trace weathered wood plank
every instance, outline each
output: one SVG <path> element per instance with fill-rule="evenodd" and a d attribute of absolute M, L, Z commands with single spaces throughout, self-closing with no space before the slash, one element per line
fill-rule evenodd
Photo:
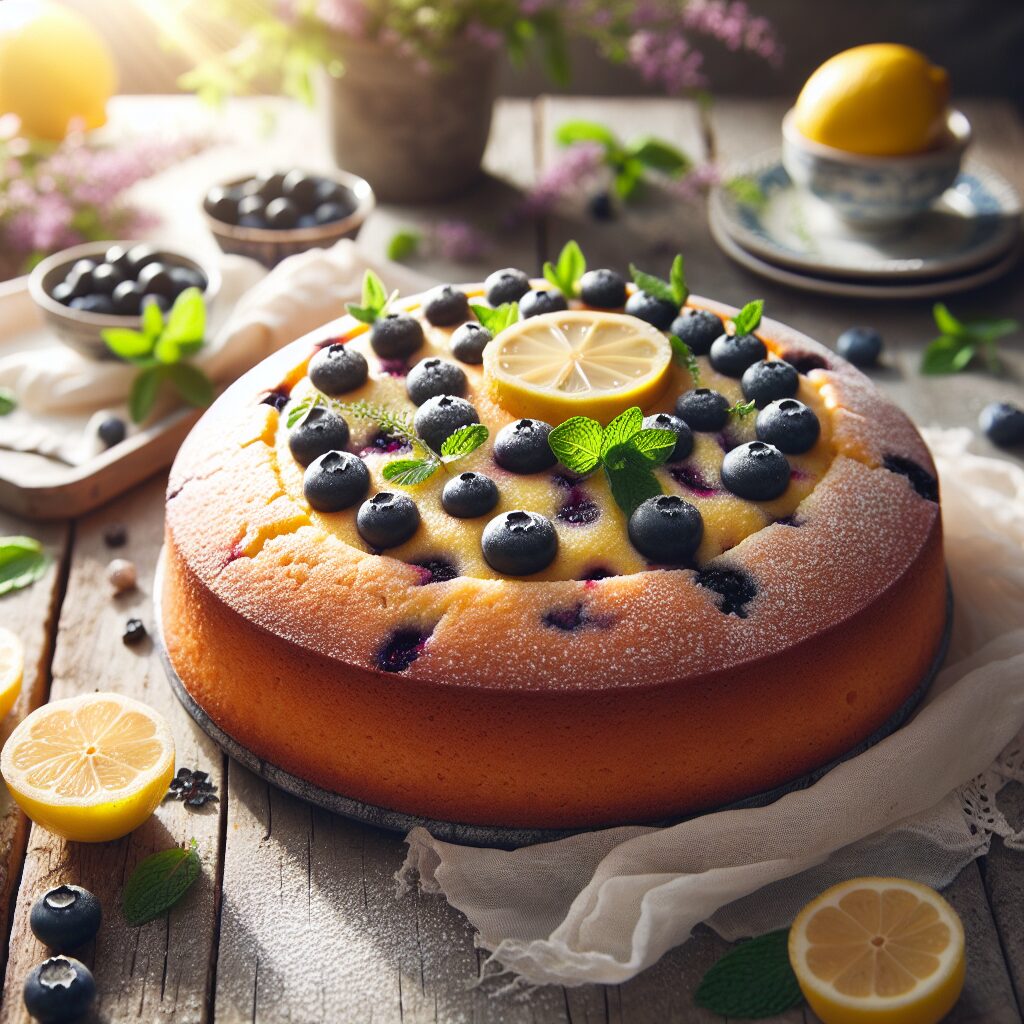
<path fill-rule="evenodd" d="M 221 817 L 217 803 L 194 813 L 177 802 L 165 802 L 150 821 L 121 841 L 95 845 L 69 843 L 33 826 L 14 915 L 4 1001 L 0 1014 L 3 1024 L 28 1022 L 20 996 L 21 983 L 30 969 L 48 954 L 28 930 L 28 915 L 32 902 L 49 887 L 65 881 L 81 884 L 95 892 L 103 904 L 104 922 L 96 941 L 79 954 L 95 973 L 99 995 L 97 1016 L 101 1021 L 207 1021 L 207 986 L 217 919 L 217 873 Z M 157 479 L 77 524 L 66 598 L 62 607 L 53 664 L 52 700 L 93 690 L 112 690 L 136 697 L 167 716 L 174 732 L 178 765 L 205 768 L 219 784 L 222 774 L 222 755 L 193 725 L 167 685 L 156 649 L 149 640 L 132 649 L 120 641 L 125 620 L 134 614 L 152 628 L 152 581 L 163 530 L 163 480 Z M 123 883 L 142 857 L 195 837 L 205 867 L 201 878 L 180 906 L 164 917 L 136 930 L 125 925 L 119 907 Z M 104 527 L 116 521 L 128 525 L 129 541 L 118 553 L 135 561 L 140 583 L 137 591 L 113 599 L 104 571 L 113 553 L 103 544 Z"/>

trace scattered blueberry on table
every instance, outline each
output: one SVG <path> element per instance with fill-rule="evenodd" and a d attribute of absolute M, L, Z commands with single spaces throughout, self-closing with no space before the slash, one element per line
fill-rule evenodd
<path fill-rule="evenodd" d="M 82 1018 L 88 1013 L 96 997 L 96 988 L 92 974 L 86 966 L 75 958 L 55 955 L 33 969 L 26 980 L 23 991 L 25 1006 L 31 1016 L 43 1024 L 69 1024 Z"/>
<path fill-rule="evenodd" d="M 179 800 L 187 806 L 192 808 L 204 806 L 208 803 L 218 801 L 216 784 L 212 783 L 208 773 L 201 770 L 183 767 L 178 769 L 175 776 L 170 782 L 167 797 L 173 800 Z"/>
<path fill-rule="evenodd" d="M 99 901 L 93 893 L 77 885 L 63 884 L 49 890 L 33 903 L 30 913 L 30 927 L 37 940 L 57 950 L 68 950 L 78 948 L 92 939 L 99 930 L 102 914 Z"/>
<path fill-rule="evenodd" d="M 127 430 L 125 421 L 119 417 L 113 416 L 104 419 L 97 428 L 97 435 L 105 447 L 110 448 L 124 441 Z"/>
<path fill-rule="evenodd" d="M 147 637 L 147 631 L 143 622 L 137 618 L 129 618 L 125 625 L 122 637 L 124 643 L 128 646 L 134 646 L 142 642 Z"/>
<path fill-rule="evenodd" d="M 984 434 L 995 444 L 1002 447 L 1009 447 L 1024 444 L 1024 410 L 1012 404 L 1003 402 L 995 402 L 988 405 L 983 409 L 979 417 L 979 424 Z"/>
<path fill-rule="evenodd" d="M 204 200 L 204 209 L 214 219 L 230 225 L 271 230 L 285 230 L 316 227 L 337 222 L 350 216 L 356 210 L 356 203 L 350 190 L 326 177 L 308 174 L 298 169 L 253 177 L 235 185 L 215 186 L 208 191 Z"/>
<path fill-rule="evenodd" d="M 847 329 L 837 338 L 836 349 L 838 354 L 856 366 L 865 368 L 877 365 L 883 346 L 882 337 L 876 329 L 862 326 L 856 326 Z"/>

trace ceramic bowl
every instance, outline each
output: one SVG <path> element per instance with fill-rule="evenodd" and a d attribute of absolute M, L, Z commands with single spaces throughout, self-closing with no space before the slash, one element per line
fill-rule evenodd
<path fill-rule="evenodd" d="M 85 243 L 56 253 L 42 260 L 30 273 L 28 285 L 30 295 L 62 342 L 89 359 L 115 359 L 102 338 L 102 331 L 109 328 L 141 329 L 141 316 L 101 314 L 70 308 L 52 297 L 53 290 L 65 277 L 75 262 L 82 258 L 101 259 L 110 247 L 118 245 L 128 247 L 139 243 L 135 241 L 115 241 L 106 240 Z M 205 276 L 207 283 L 204 296 L 208 309 L 213 305 L 220 288 L 220 274 L 215 266 L 201 263 L 183 253 L 147 242 L 158 250 L 164 263 L 196 270 Z"/>
<path fill-rule="evenodd" d="M 338 183 L 351 194 L 355 207 L 350 215 L 340 220 L 312 227 L 298 227 L 290 229 L 278 229 L 247 227 L 230 224 L 213 217 L 204 207 L 203 212 L 208 225 L 218 244 L 224 252 L 249 257 L 271 268 L 287 257 L 314 248 L 325 248 L 344 238 L 355 238 L 376 203 L 372 188 L 365 179 L 344 171 L 336 171 L 330 174 L 317 174 Z M 225 188 L 237 187 L 250 180 L 253 175 L 218 183 Z"/>
<path fill-rule="evenodd" d="M 924 212 L 955 181 L 965 151 L 971 140 L 971 126 L 965 115 L 957 110 L 949 111 L 945 137 L 935 149 L 907 156 L 869 156 L 847 152 L 809 140 L 796 129 L 795 111 L 791 109 L 784 118 L 782 156 L 786 171 L 795 184 L 829 204 L 838 216 L 851 224 L 868 226 L 889 224 L 910 219 Z"/>

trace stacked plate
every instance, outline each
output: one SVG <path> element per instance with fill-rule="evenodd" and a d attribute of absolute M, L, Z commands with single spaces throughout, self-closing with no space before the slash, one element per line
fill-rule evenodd
<path fill-rule="evenodd" d="M 977 287 L 1009 271 L 1021 252 L 1021 200 L 1014 188 L 998 174 L 977 164 L 968 166 L 930 211 L 912 222 L 880 228 L 854 228 L 839 219 L 828 205 L 793 185 L 776 151 L 732 169 L 731 177 L 712 192 L 709 211 L 711 232 L 722 250 L 739 264 L 767 278 L 807 291 L 866 298 L 918 298 L 944 295 Z"/>

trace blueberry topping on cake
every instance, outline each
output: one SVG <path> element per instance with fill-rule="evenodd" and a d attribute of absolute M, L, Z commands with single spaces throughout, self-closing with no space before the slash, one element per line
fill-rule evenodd
<path fill-rule="evenodd" d="M 718 493 L 718 488 L 706 479 L 702 473 L 695 467 L 685 464 L 671 467 L 670 472 L 671 477 L 678 483 L 700 497 L 711 497 Z"/>
<path fill-rule="evenodd" d="M 707 310 L 695 309 L 686 309 L 672 321 L 669 331 L 687 344 L 694 355 L 706 355 L 710 350 L 712 343 L 723 334 L 723 325 L 719 317 Z"/>
<path fill-rule="evenodd" d="M 316 406 L 310 410 L 303 420 L 289 434 L 288 441 L 290 452 L 297 462 L 304 467 L 329 451 L 341 451 L 348 445 L 350 434 L 349 425 L 342 416 L 324 406 Z"/>
<path fill-rule="evenodd" d="M 839 355 L 858 367 L 866 368 L 876 366 L 883 349 L 883 341 L 879 332 L 873 328 L 861 326 L 850 327 L 837 338 L 836 349 Z"/>
<path fill-rule="evenodd" d="M 626 304 L 627 298 L 626 280 L 619 274 L 609 269 L 598 269 L 585 272 L 579 281 L 580 297 L 586 305 L 597 308 L 610 309 L 620 309 Z"/>
<path fill-rule="evenodd" d="M 415 629 L 408 628 L 395 631 L 378 653 L 376 659 L 378 667 L 386 672 L 401 672 L 408 668 L 423 652 L 429 635 Z"/>
<path fill-rule="evenodd" d="M 922 498 L 937 503 L 939 499 L 938 481 L 933 475 L 913 460 L 902 456 L 887 454 L 883 460 L 883 465 L 889 471 L 906 477 L 912 487 Z"/>
<path fill-rule="evenodd" d="M 429 292 L 423 304 L 423 313 L 430 324 L 436 326 L 453 326 L 467 320 L 470 315 L 468 299 L 464 292 L 450 285 L 442 285 Z"/>
<path fill-rule="evenodd" d="M 644 418 L 642 423 L 643 429 L 658 429 L 671 431 L 677 436 L 676 444 L 666 462 L 679 462 L 689 456 L 693 448 L 693 437 L 691 429 L 685 421 L 679 416 L 666 413 L 658 413 Z"/>
<path fill-rule="evenodd" d="M 628 299 L 625 305 L 625 312 L 649 323 L 660 330 L 668 330 L 679 312 L 678 305 L 643 291 L 635 291 Z"/>
<path fill-rule="evenodd" d="M 680 565 L 689 562 L 699 547 L 703 534 L 703 519 L 697 508 L 677 495 L 661 495 L 647 499 L 639 505 L 629 518 L 628 527 L 628 536 L 634 547 L 649 560 L 656 563 Z"/>
<path fill-rule="evenodd" d="M 997 402 L 985 406 L 979 417 L 979 424 L 986 437 L 998 446 L 1007 447 L 1024 444 L 1024 410 L 1009 403 Z"/>
<path fill-rule="evenodd" d="M 411 401 L 418 406 L 433 397 L 444 395 L 464 396 L 467 389 L 467 381 L 465 373 L 455 364 L 437 357 L 431 357 L 420 361 L 409 371 L 406 382 L 407 393 Z"/>
<path fill-rule="evenodd" d="M 416 318 L 407 314 L 391 313 L 376 320 L 371 328 L 370 342 L 374 352 L 383 359 L 405 359 L 416 351 L 424 344 L 424 334 L 422 326 Z"/>
<path fill-rule="evenodd" d="M 521 419 L 506 425 L 500 430 L 494 440 L 493 453 L 496 464 L 511 472 L 521 474 L 537 473 L 554 466 L 557 460 L 548 442 L 548 437 L 552 429 L 550 424 L 534 419 Z"/>
<path fill-rule="evenodd" d="M 519 301 L 519 308 L 522 319 L 528 318 L 552 312 L 564 311 L 569 307 L 565 298 L 560 292 L 546 289 L 538 289 L 527 292 Z"/>
<path fill-rule="evenodd" d="M 675 414 L 684 421 L 693 431 L 706 432 L 720 431 L 728 423 L 730 403 L 724 395 L 712 389 L 701 387 L 686 392 L 676 400 Z"/>
<path fill-rule="evenodd" d="M 785 492 L 790 480 L 790 466 L 784 454 L 776 447 L 760 440 L 739 445 L 726 454 L 722 462 L 721 477 L 723 485 L 734 494 L 751 501 L 768 501 L 778 497 Z"/>
<path fill-rule="evenodd" d="M 748 401 L 753 401 L 760 410 L 774 400 L 791 397 L 797 394 L 799 386 L 799 375 L 794 367 L 783 360 L 775 359 L 764 359 L 753 363 L 744 370 L 741 380 L 741 385 L 744 396 Z"/>
<path fill-rule="evenodd" d="M 515 302 L 521 299 L 531 288 L 529 277 L 523 271 L 513 268 L 506 268 L 492 273 L 486 278 L 484 285 L 486 298 L 489 304 L 494 307 L 507 303 Z"/>
<path fill-rule="evenodd" d="M 546 612 L 542 618 L 543 625 L 565 632 L 574 632 L 582 628 L 587 624 L 588 618 L 585 608 L 581 602 L 571 607 L 556 609 Z"/>
<path fill-rule="evenodd" d="M 410 563 L 423 572 L 422 585 L 426 585 L 450 581 L 459 577 L 459 570 L 452 562 L 442 558 L 429 558 Z"/>
<path fill-rule="evenodd" d="M 463 472 L 451 478 L 444 486 L 441 496 L 442 508 L 450 515 L 460 519 L 475 518 L 485 515 L 493 510 L 499 499 L 499 489 L 491 478 L 479 472 Z"/>
<path fill-rule="evenodd" d="M 802 350 L 788 350 L 778 353 L 782 358 L 796 369 L 799 374 L 805 375 L 817 370 L 830 370 L 830 364 L 826 358 L 818 354 Z"/>
<path fill-rule="evenodd" d="M 311 506 L 321 512 L 337 512 L 355 505 L 365 497 L 370 485 L 370 475 L 364 463 L 359 457 L 347 452 L 329 451 L 312 462 L 305 471 L 303 482 L 303 493 Z"/>
<path fill-rule="evenodd" d="M 483 350 L 492 339 L 492 333 L 478 323 L 470 321 L 462 325 L 453 332 L 450 343 L 452 354 L 462 362 L 471 365 L 480 365 L 483 360 Z"/>
<path fill-rule="evenodd" d="M 445 440 L 459 428 L 480 422 L 475 408 L 465 399 L 451 395 L 430 397 L 417 411 L 413 420 L 416 433 L 434 452 L 439 452 Z"/>
<path fill-rule="evenodd" d="M 714 592 L 720 596 L 718 605 L 723 614 L 731 614 L 741 618 L 746 618 L 748 613 L 747 606 L 757 596 L 757 586 L 748 574 L 736 569 L 710 565 L 696 573 L 695 581 L 698 585 Z"/>
<path fill-rule="evenodd" d="M 820 434 L 820 424 L 817 416 L 811 408 L 793 397 L 772 401 L 758 413 L 755 423 L 755 428 L 758 439 L 774 446 L 787 455 L 801 454 L 810 450 L 816 443 Z"/>
<path fill-rule="evenodd" d="M 491 520 L 484 529 L 481 542 L 483 556 L 489 565 L 498 572 L 511 576 L 526 576 L 543 570 L 553 562 L 558 552 L 558 535 L 551 521 L 539 513 L 521 510 L 502 513 Z"/>
<path fill-rule="evenodd" d="M 741 378 L 745 370 L 753 364 L 766 358 L 767 350 L 763 342 L 753 334 L 731 335 L 723 334 L 712 343 L 709 354 L 711 365 L 718 373 L 735 378 Z"/>
<path fill-rule="evenodd" d="M 365 384 L 368 378 L 368 366 L 365 358 L 358 352 L 346 344 L 334 343 L 316 353 L 310 361 L 308 371 L 310 381 L 320 391 L 329 396 L 339 395 L 356 389 Z"/>
<path fill-rule="evenodd" d="M 385 491 L 376 494 L 360 506 L 355 520 L 359 534 L 368 545 L 379 550 L 395 547 L 404 543 L 415 533 L 420 524 L 420 514 L 414 501 L 407 494 Z"/>
<path fill-rule="evenodd" d="M 589 525 L 597 521 L 601 516 L 600 508 L 591 498 L 583 487 L 577 485 L 570 489 L 565 501 L 561 504 L 556 514 L 556 519 L 560 522 L 573 526 L 580 526 Z"/>

